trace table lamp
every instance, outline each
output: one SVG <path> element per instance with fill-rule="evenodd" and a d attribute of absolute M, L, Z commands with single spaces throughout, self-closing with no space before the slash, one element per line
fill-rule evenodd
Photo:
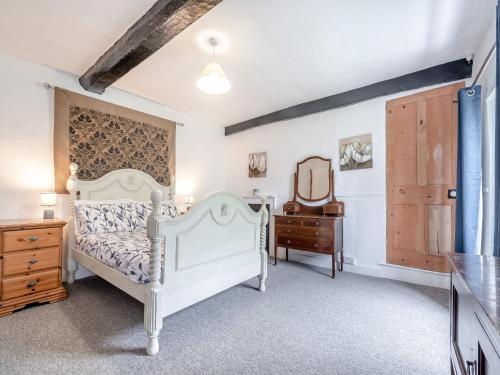
<path fill-rule="evenodd" d="M 43 219 L 54 219 L 54 211 L 53 207 L 55 206 L 57 202 L 57 198 L 56 193 L 52 192 L 46 192 L 44 193 L 40 193 L 40 197 L 41 205 L 43 208 L 44 206 Z"/>

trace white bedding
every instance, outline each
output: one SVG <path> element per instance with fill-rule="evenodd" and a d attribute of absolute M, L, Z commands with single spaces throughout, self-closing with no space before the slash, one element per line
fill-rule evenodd
<path fill-rule="evenodd" d="M 131 232 L 119 232 L 77 236 L 76 245 L 77 250 L 90 256 L 128 276 L 129 279 L 137 283 L 149 283 L 150 267 L 149 269 L 150 246 L 150 241 L 144 229 Z"/>
<path fill-rule="evenodd" d="M 86 254 L 124 274 L 131 280 L 137 283 L 150 283 L 150 276 L 149 260 L 150 256 L 150 241 L 146 232 L 146 221 L 152 210 L 152 202 L 137 202 L 130 200 L 119 200 L 115 201 L 79 201 L 75 202 L 76 242 L 76 250 Z M 177 215 L 174 201 L 162 201 L 160 207 L 160 214 L 174 219 Z"/>

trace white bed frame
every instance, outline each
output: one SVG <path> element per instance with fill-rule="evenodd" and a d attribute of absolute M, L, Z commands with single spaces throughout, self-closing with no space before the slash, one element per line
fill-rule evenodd
<path fill-rule="evenodd" d="M 259 278 L 259 290 L 264 293 L 267 274 L 267 254 L 265 250 L 267 215 L 264 198 L 260 212 L 254 212 L 239 195 L 224 191 L 209 194 L 193 206 L 188 213 L 175 219 L 163 218 L 160 213 L 160 203 L 163 197 L 173 198 L 173 189 L 159 184 L 150 176 L 143 172 L 131 169 L 116 170 L 94 181 L 81 181 L 76 177 L 77 165 L 72 162 L 67 187 L 70 194 L 70 217 L 67 228 L 67 257 L 68 283 L 74 282 L 78 263 L 144 304 L 144 325 L 148 336 L 147 353 L 152 356 L 159 351 L 158 336 L 162 326 L 162 318 L 249 279 L 255 276 Z M 151 242 L 150 265 L 150 284 L 136 284 L 122 273 L 75 249 L 74 207 L 76 199 L 95 200 L 124 199 L 124 197 L 139 201 L 152 200 L 153 210 L 147 221 L 147 232 Z M 166 247 L 160 246 L 163 238 Z"/>

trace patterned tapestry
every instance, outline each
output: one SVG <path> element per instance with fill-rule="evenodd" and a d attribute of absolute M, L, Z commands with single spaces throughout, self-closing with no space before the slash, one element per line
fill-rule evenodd
<path fill-rule="evenodd" d="M 168 131 L 148 124 L 86 108 L 70 106 L 70 126 L 69 130 L 70 146 L 70 161 L 75 163 L 79 166 L 78 177 L 83 180 L 94 180 L 116 169 L 129 168 L 141 170 L 149 174 L 158 182 L 163 185 L 170 185 L 170 175 L 167 162 L 168 158 Z"/>
<path fill-rule="evenodd" d="M 54 101 L 55 107 L 54 120 L 54 164 L 56 193 L 67 193 L 65 186 L 69 173 L 69 162 L 75 162 L 78 166 L 77 177 L 82 180 L 94 180 L 114 170 L 128 168 L 140 170 L 150 175 L 160 184 L 168 186 L 174 181 L 175 171 L 175 123 L 171 121 L 58 88 L 56 88 Z"/>

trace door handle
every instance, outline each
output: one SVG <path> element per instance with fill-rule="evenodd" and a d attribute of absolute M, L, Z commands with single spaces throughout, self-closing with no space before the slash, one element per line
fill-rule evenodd
<path fill-rule="evenodd" d="M 476 375 L 476 367 L 477 361 L 472 362 L 472 361 L 467 360 L 466 362 L 467 368 L 467 375 Z"/>
<path fill-rule="evenodd" d="M 449 189 L 448 192 L 448 199 L 455 199 L 457 198 L 457 194 L 456 189 Z"/>

